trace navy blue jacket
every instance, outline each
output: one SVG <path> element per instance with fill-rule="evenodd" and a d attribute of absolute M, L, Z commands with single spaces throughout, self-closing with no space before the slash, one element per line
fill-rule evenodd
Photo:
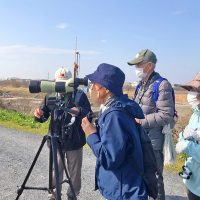
<path fill-rule="evenodd" d="M 108 109 L 101 114 L 98 119 L 97 132 L 94 133 L 88 136 L 87 141 L 97 159 L 96 166 L 96 171 L 95 175 L 96 181 L 96 189 L 99 189 L 101 193 L 106 199 L 111 200 L 147 200 L 147 196 L 144 184 L 142 178 L 135 170 L 133 166 L 134 163 L 137 162 L 137 166 L 141 166 L 140 167 L 141 172 L 143 172 L 143 157 L 139 135 L 136 125 L 133 118 L 144 118 L 143 112 L 137 103 L 132 100 L 128 99 L 127 95 L 122 95 L 114 100 Z"/>
<path fill-rule="evenodd" d="M 56 124 L 54 120 L 53 121 L 51 116 L 51 118 L 49 128 L 49 132 L 51 133 L 52 131 L 58 133 L 58 131 L 60 136 L 62 134 L 62 139 L 61 141 L 62 149 L 67 151 L 70 150 L 76 150 L 84 146 L 86 142 L 85 134 L 81 126 L 82 118 L 83 118 L 90 112 L 92 112 L 90 104 L 88 99 L 85 93 L 81 90 L 77 90 L 76 93 L 74 100 L 73 101 L 70 95 L 73 95 L 69 93 L 62 95 L 63 102 L 65 102 L 66 96 L 67 95 L 69 95 L 69 100 L 67 108 L 78 107 L 80 110 L 80 112 L 72 126 L 70 127 L 70 131 L 69 131 L 65 134 L 59 132 L 61 131 L 64 124 L 66 125 L 66 124 L 70 123 L 71 118 L 71 114 L 67 114 L 66 118 L 60 123 Z M 35 117 L 35 120 L 42 123 L 46 121 L 50 116 L 53 109 L 54 111 L 55 107 L 55 93 L 47 95 L 46 95 L 43 103 L 41 106 L 42 111 L 44 112 L 43 116 L 39 119 Z M 61 112 L 60 116 L 63 116 Z"/>

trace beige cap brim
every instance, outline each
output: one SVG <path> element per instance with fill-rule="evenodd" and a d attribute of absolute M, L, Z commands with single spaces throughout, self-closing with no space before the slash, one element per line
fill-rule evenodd
<path fill-rule="evenodd" d="M 143 59 L 141 58 L 138 58 L 134 59 L 130 61 L 127 62 L 129 66 L 130 65 L 136 65 L 143 61 Z"/>

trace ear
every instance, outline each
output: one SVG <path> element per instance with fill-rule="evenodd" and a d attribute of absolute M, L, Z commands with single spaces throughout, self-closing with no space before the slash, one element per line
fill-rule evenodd
<path fill-rule="evenodd" d="M 152 74 L 150 73 L 154 70 L 153 66 L 153 63 L 150 62 L 149 61 L 145 67 L 146 69 L 144 71 L 145 73 Z"/>
<path fill-rule="evenodd" d="M 153 71 L 155 67 L 155 64 L 154 64 L 150 62 L 150 67 L 149 67 L 151 71 Z"/>
<path fill-rule="evenodd" d="M 110 93 L 110 92 L 107 88 L 105 91 L 106 94 Z"/>

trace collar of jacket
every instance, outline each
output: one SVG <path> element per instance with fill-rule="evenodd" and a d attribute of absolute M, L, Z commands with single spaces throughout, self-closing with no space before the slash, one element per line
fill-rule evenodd
<path fill-rule="evenodd" d="M 154 71 L 153 71 L 149 77 L 148 80 L 142 82 L 142 85 L 149 85 L 159 78 L 160 77 L 159 73 L 158 73 Z"/>
<path fill-rule="evenodd" d="M 113 96 L 110 96 L 106 101 L 104 105 L 103 103 L 100 107 L 100 114 L 104 112 L 104 111 L 108 109 L 113 102 L 113 100 L 114 102 L 116 98 L 113 94 Z"/>

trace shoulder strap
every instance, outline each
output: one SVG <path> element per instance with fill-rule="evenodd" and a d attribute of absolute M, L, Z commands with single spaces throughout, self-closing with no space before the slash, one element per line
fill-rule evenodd
<path fill-rule="evenodd" d="M 136 87 L 134 95 L 134 99 L 135 99 L 142 84 L 142 81 L 140 81 L 138 85 Z"/>
<path fill-rule="evenodd" d="M 80 100 L 82 95 L 84 92 L 81 90 L 77 90 L 75 94 L 75 104 L 78 104 Z"/>
<path fill-rule="evenodd" d="M 159 87 L 161 83 L 163 80 L 168 80 L 165 78 L 161 77 L 159 78 L 154 82 L 152 91 L 153 93 L 153 99 L 156 104 L 157 99 L 158 101 L 159 93 Z M 175 104 L 175 95 L 173 87 L 172 89 L 172 96 L 174 104 Z M 174 115 L 178 116 L 177 115 L 177 112 L 174 107 Z"/>
<path fill-rule="evenodd" d="M 163 80 L 168 80 L 165 78 L 161 77 L 157 79 L 153 84 L 153 90 L 152 88 L 153 95 L 153 99 L 155 103 L 158 99 L 159 93 L 159 87 L 161 83 Z"/>

